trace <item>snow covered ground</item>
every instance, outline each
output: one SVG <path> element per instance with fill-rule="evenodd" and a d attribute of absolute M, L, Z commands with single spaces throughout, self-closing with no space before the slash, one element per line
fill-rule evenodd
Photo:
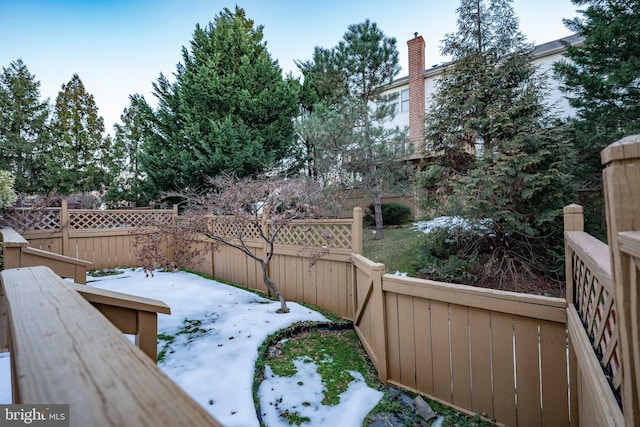
<path fill-rule="evenodd" d="M 165 348 L 165 356 L 158 366 L 223 425 L 244 427 L 259 426 L 252 395 L 252 383 L 258 348 L 269 335 L 298 321 L 326 321 L 323 315 L 295 303 L 288 303 L 290 314 L 276 314 L 280 302 L 273 302 L 253 293 L 184 272 L 171 273 L 167 272 L 156 273 L 154 278 L 146 278 L 141 270 L 125 270 L 122 274 L 88 279 L 88 285 L 161 300 L 171 307 L 172 315 L 158 315 L 159 351 Z M 260 397 L 266 402 L 278 401 L 279 411 L 297 412 L 310 418 L 312 426 L 359 426 L 366 415 L 381 399 L 382 393 L 368 387 L 357 373 L 348 389 L 341 397 L 339 405 L 329 407 L 322 405 L 321 379 L 311 364 L 300 361 L 298 373 L 292 378 L 284 378 L 270 375 L 270 371 L 266 370 L 268 378 L 260 387 Z M 0 403 L 11 403 L 9 358 L 6 352 L 0 355 Z M 262 411 L 268 426 L 290 426 L 267 402 Z"/>

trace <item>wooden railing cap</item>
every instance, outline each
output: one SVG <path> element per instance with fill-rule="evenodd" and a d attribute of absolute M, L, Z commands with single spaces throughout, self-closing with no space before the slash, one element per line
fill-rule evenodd
<path fill-rule="evenodd" d="M 0 231 L 2 235 L 2 239 L 5 247 L 25 247 L 29 246 L 29 242 L 17 232 L 10 228 L 2 228 Z"/>
<path fill-rule="evenodd" d="M 601 153 L 601 164 L 606 165 L 614 161 L 636 159 L 640 158 L 640 133 L 623 138 L 618 141 L 607 146 Z"/>

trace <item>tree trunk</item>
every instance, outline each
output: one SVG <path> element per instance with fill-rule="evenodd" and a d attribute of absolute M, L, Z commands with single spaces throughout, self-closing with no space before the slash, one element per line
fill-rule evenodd
<path fill-rule="evenodd" d="M 375 240 L 379 240 L 384 237 L 383 232 L 383 222 L 381 206 L 380 188 L 380 184 L 379 179 L 377 175 L 377 169 L 375 164 L 372 164 L 370 168 L 371 173 L 374 178 L 374 217 L 376 230 L 375 231 Z"/>
<path fill-rule="evenodd" d="M 276 284 L 272 281 L 268 275 L 268 263 L 262 262 L 261 266 L 263 274 L 263 280 L 270 294 L 276 295 L 281 304 L 280 312 L 288 314 L 289 310 L 286 304 L 286 300 L 283 294 L 279 290 Z"/>

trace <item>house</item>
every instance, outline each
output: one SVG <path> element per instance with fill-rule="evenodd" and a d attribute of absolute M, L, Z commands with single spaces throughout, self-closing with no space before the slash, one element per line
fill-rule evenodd
<path fill-rule="evenodd" d="M 388 124 L 391 126 L 408 127 L 409 131 L 408 138 L 413 143 L 415 154 L 411 158 L 419 158 L 424 144 L 424 122 L 426 109 L 435 90 L 434 85 L 443 71 L 445 64 L 439 64 L 425 70 L 425 43 L 423 37 L 415 33 L 415 37 L 407 41 L 408 51 L 408 76 L 400 78 L 389 85 L 385 90 L 384 94 L 395 95 L 396 109 L 396 117 Z M 552 65 L 561 59 L 566 49 L 564 42 L 574 45 L 580 43 L 584 39 L 580 36 L 574 35 L 535 46 L 533 52 L 534 63 L 538 65 L 541 73 L 546 73 L 549 83 L 548 103 L 555 108 L 558 117 L 569 117 L 575 113 L 559 88 L 559 82 L 553 78 Z"/>

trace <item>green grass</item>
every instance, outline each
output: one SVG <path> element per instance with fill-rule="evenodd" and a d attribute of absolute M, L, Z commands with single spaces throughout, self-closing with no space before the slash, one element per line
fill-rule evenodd
<path fill-rule="evenodd" d="M 335 405 L 339 403 L 341 394 L 347 390 L 349 383 L 354 379 L 348 371 L 357 371 L 363 373 L 371 386 L 375 379 L 375 371 L 368 361 L 366 354 L 359 343 L 356 333 L 352 330 L 336 331 L 326 331 L 312 330 L 298 335 L 293 339 L 288 340 L 281 346 L 282 356 L 270 358 L 264 362 L 269 366 L 277 376 L 292 376 L 297 372 L 293 362 L 300 357 L 306 357 L 305 361 L 314 362 L 318 367 L 318 372 L 322 378 L 323 384 L 326 387 L 322 404 L 327 405 Z"/>
<path fill-rule="evenodd" d="M 426 235 L 419 231 L 410 229 L 411 223 L 398 228 L 384 228 L 384 238 L 380 240 L 373 239 L 372 229 L 368 229 L 364 230 L 363 243 L 363 255 L 373 261 L 385 264 L 387 273 L 395 273 L 396 271 L 407 272 L 409 276 L 417 277 L 417 271 L 420 266 L 420 254 L 422 249 L 423 243 L 426 239 Z"/>
<path fill-rule="evenodd" d="M 96 270 L 92 270 L 87 272 L 88 275 L 92 277 L 103 277 L 107 276 L 118 275 L 123 273 L 123 271 L 114 269 L 98 269 Z"/>
<path fill-rule="evenodd" d="M 256 376 L 254 380 L 254 400 L 258 404 L 257 388 L 264 377 L 264 365 L 270 366 L 275 374 L 281 376 L 293 376 L 296 372 L 293 361 L 303 356 L 316 363 L 325 388 L 323 404 L 328 405 L 338 404 L 340 394 L 346 391 L 348 385 L 353 379 L 349 371 L 361 372 L 368 386 L 384 392 L 384 396 L 363 422 L 363 426 L 367 426 L 371 421 L 374 414 L 402 413 L 407 409 L 390 395 L 386 386 L 379 382 L 377 373 L 354 330 L 330 331 L 317 330 L 312 324 L 301 333 L 291 333 L 294 329 L 280 331 L 268 338 L 260 349 L 258 361 L 256 363 Z M 443 426 L 477 427 L 482 426 L 493 426 L 493 424 L 480 420 L 480 416 L 470 417 L 438 403 L 425 399 L 438 414 L 444 417 Z M 267 347 L 276 343 L 284 336 L 288 338 L 281 346 L 282 356 L 267 358 L 265 352 Z M 283 412 L 282 417 L 288 420 L 290 425 L 299 425 L 310 421 L 296 412 Z M 413 393 L 407 392 L 410 396 L 415 397 Z"/>

